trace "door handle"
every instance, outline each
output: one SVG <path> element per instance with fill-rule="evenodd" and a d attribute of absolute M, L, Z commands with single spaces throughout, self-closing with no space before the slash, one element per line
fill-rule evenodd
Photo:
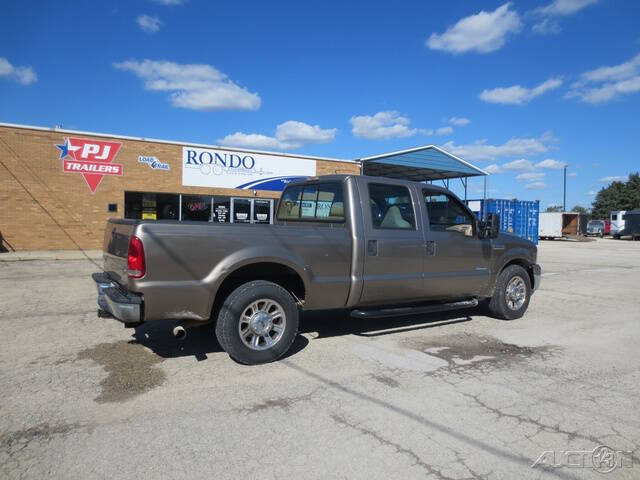
<path fill-rule="evenodd" d="M 436 252 L 436 242 L 434 241 L 427 241 L 425 245 L 426 249 L 426 255 L 429 256 L 435 256 Z"/>
<path fill-rule="evenodd" d="M 378 254 L 378 247 L 377 240 L 368 240 L 367 245 L 367 254 L 370 256 L 377 256 Z"/>

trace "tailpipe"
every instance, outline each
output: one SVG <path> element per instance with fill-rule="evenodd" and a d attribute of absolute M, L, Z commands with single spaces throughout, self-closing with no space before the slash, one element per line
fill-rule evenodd
<path fill-rule="evenodd" d="M 187 337 L 187 333 L 185 328 L 184 327 L 179 325 L 174 327 L 172 332 L 174 337 L 175 338 L 179 340 L 183 340 Z"/>

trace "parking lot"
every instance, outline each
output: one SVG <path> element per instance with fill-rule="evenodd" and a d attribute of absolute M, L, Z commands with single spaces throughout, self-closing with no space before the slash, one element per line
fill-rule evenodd
<path fill-rule="evenodd" d="M 95 289 L 89 275 L 99 268 L 88 260 L 0 261 L 0 320 L 5 339 L 0 354 L 0 478 L 360 478 L 364 479 L 553 478 L 602 478 L 605 464 L 593 464 L 592 450 L 602 444 L 619 453 L 610 478 L 639 478 L 640 420 L 637 409 L 640 396 L 640 242 L 605 240 L 542 242 L 538 251 L 544 279 L 524 318 L 511 322 L 492 319 L 479 310 L 409 318 L 354 321 L 341 312 L 324 312 L 305 316 L 292 353 L 278 363 L 249 367 L 234 363 L 217 345 L 211 327 L 196 328 L 182 344 L 171 338 L 170 323 L 161 322 L 125 330 L 118 321 L 96 317 Z"/>

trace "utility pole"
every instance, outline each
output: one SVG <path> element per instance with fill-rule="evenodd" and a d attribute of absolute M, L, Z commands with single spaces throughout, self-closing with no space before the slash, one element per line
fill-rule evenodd
<path fill-rule="evenodd" d="M 563 169 L 564 171 L 564 180 L 563 199 L 563 212 L 566 212 L 566 189 L 567 169 L 567 165 L 565 164 Z"/>

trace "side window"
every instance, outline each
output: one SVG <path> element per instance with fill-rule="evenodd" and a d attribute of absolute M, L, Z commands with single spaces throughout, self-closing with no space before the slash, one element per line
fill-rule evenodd
<path fill-rule="evenodd" d="M 314 221 L 343 222 L 345 218 L 344 213 L 343 192 L 341 184 L 333 183 L 320 183 L 293 187 L 286 189 L 281 199 L 278 214 L 278 220 L 301 220 Z"/>
<path fill-rule="evenodd" d="M 459 232 L 467 236 L 473 236 L 473 219 L 469 213 L 459 201 L 446 194 L 440 194 L 424 192 L 426 205 L 429 218 L 429 223 L 431 231 L 450 231 Z"/>
<path fill-rule="evenodd" d="M 296 186 L 285 189 L 279 203 L 278 216 L 278 220 L 298 220 L 300 216 L 300 206 L 303 187 L 301 186 Z"/>
<path fill-rule="evenodd" d="M 371 210 L 373 227 L 383 229 L 397 229 L 408 230 L 415 229 L 415 217 L 410 192 L 406 187 L 395 185 L 369 184 L 369 198 Z"/>
<path fill-rule="evenodd" d="M 611 216 L 611 219 L 615 221 L 617 220 L 617 215 L 615 214 Z"/>

